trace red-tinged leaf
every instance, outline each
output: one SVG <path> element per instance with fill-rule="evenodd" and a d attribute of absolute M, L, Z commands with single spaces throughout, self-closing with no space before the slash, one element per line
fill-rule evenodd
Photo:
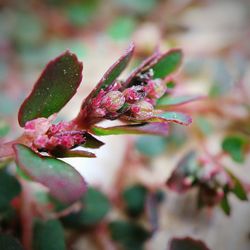
<path fill-rule="evenodd" d="M 155 78 L 153 79 L 159 78 L 163 79 L 173 72 L 177 70 L 180 65 L 181 64 L 183 55 L 181 50 L 179 49 L 173 49 L 161 55 L 160 55 L 156 61 L 151 67 L 153 69 L 154 73 L 153 77 Z"/>
<path fill-rule="evenodd" d="M 34 119 L 40 117 L 48 117 L 53 114 L 59 112 L 64 105 L 68 102 L 75 93 L 82 80 L 82 63 L 79 62 L 76 56 L 68 51 L 67 51 L 55 59 L 49 62 L 48 64 L 34 86 L 32 91 L 23 103 L 20 108 L 18 116 L 19 124 L 22 126 L 24 126 L 26 122 Z"/>
<path fill-rule="evenodd" d="M 189 237 L 184 237 L 186 238 L 172 238 L 170 242 L 168 250 L 209 250 L 209 249 L 205 244 L 205 243 L 200 240 L 193 239 Z"/>
<path fill-rule="evenodd" d="M 138 124 L 124 125 L 111 127 L 105 128 L 96 126 L 92 127 L 92 132 L 97 135 L 103 136 L 104 135 L 109 135 L 128 134 L 142 134 L 159 135 L 166 136 L 168 133 L 168 124 L 166 123 L 147 123 L 145 124 Z"/>
<path fill-rule="evenodd" d="M 177 165 L 175 169 L 168 180 L 167 181 L 167 187 L 176 192 L 181 193 L 185 192 L 185 191 L 189 190 L 192 185 L 193 179 L 191 178 L 194 173 L 195 173 L 197 168 L 195 156 L 195 152 L 191 151 L 182 158 Z"/>
<path fill-rule="evenodd" d="M 86 184 L 82 176 L 70 165 L 60 160 L 53 158 L 45 156 L 39 156 L 33 151 L 27 147 L 21 144 L 16 144 L 13 146 L 16 156 L 16 160 L 18 165 L 24 173 L 28 175 L 33 180 L 42 184 L 48 188 L 53 196 L 60 201 L 64 203 L 72 203 L 76 201 L 81 198 L 86 191 Z"/>
<path fill-rule="evenodd" d="M 59 149 L 57 150 L 56 150 L 52 152 L 49 152 L 54 156 L 60 158 L 77 157 L 94 158 L 97 156 L 93 153 L 87 151 L 81 150 L 63 150 Z"/>
<path fill-rule="evenodd" d="M 192 122 L 192 118 L 189 115 L 177 112 L 168 112 L 160 114 L 159 114 L 153 117 L 146 121 L 153 122 L 172 122 L 187 126 L 188 125 Z"/>
<path fill-rule="evenodd" d="M 98 94 L 101 90 L 106 88 L 113 83 L 126 67 L 130 60 L 133 54 L 134 50 L 134 46 L 135 45 L 131 44 L 123 55 L 111 66 L 101 79 L 97 85 L 84 101 L 82 105 L 82 107 L 83 109 L 87 103 L 88 105 L 89 100 L 90 100 Z"/>
<path fill-rule="evenodd" d="M 124 86 L 124 88 L 129 86 L 132 85 L 133 85 L 133 80 L 136 76 L 142 72 L 146 71 L 152 63 L 153 62 L 159 57 L 159 53 L 157 52 L 156 52 L 151 56 L 149 57 L 140 64 L 130 75 L 125 82 L 123 86 Z"/>
<path fill-rule="evenodd" d="M 199 100 L 203 97 L 202 96 L 194 95 L 188 95 L 184 96 L 164 96 L 157 101 L 157 105 L 156 107 L 160 109 L 168 108 L 172 106 L 180 105 L 195 101 Z"/>

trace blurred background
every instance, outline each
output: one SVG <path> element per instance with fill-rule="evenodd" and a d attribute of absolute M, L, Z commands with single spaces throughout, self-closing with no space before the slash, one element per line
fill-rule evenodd
<path fill-rule="evenodd" d="M 244 0 L 88 0 L 0 0 L 0 133 L 7 134 L 8 138 L 15 138 L 20 132 L 17 122 L 17 110 L 48 61 L 59 55 L 67 49 L 75 53 L 84 64 L 83 81 L 76 96 L 60 113 L 60 118 L 69 120 L 77 114 L 83 99 L 95 85 L 109 67 L 121 54 L 132 40 L 136 45 L 135 60 L 130 64 L 131 68 L 144 57 L 148 56 L 157 48 L 165 50 L 175 47 L 183 48 L 185 59 L 176 80 L 181 84 L 180 93 L 207 95 L 219 105 L 221 96 L 226 95 L 243 98 L 249 103 L 250 97 L 250 0 Z M 169 142 L 159 139 L 119 136 L 104 138 L 106 145 L 97 152 L 97 159 L 75 159 L 70 161 L 83 175 L 89 183 L 98 186 L 105 192 L 112 190 L 116 175 L 124 159 L 127 145 L 132 140 L 135 144 L 136 150 L 150 158 L 150 168 L 135 171 L 135 179 L 148 183 L 164 183 L 183 152 L 192 145 L 198 143 L 192 137 L 200 129 L 209 137 L 206 142 L 208 148 L 212 153 L 217 151 L 224 117 L 210 119 L 195 116 L 193 126 L 186 128 L 176 128 L 175 149 L 170 152 Z M 147 245 L 148 249 L 165 250 L 168 239 L 174 236 L 192 235 L 204 240 L 212 250 L 250 250 L 250 203 L 242 203 L 232 198 L 233 210 L 231 217 L 227 217 L 217 208 L 209 215 L 205 212 L 197 212 L 192 194 L 179 195 L 167 192 L 166 203 L 160 212 L 162 217 L 160 230 Z M 231 114 L 233 118 L 249 116 L 242 108 L 235 105 L 222 107 L 227 114 Z M 244 166 L 237 167 L 236 171 L 246 182 L 250 182 L 250 161 L 249 156 Z M 244 86 L 244 93 L 235 92 L 234 84 L 240 80 Z M 88 239 L 82 238 L 75 249 L 86 249 Z M 231 161 L 226 163 L 235 168 Z"/>

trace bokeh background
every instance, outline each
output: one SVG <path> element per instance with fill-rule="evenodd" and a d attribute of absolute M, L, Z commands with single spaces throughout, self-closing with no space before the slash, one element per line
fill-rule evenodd
<path fill-rule="evenodd" d="M 116 60 L 132 40 L 136 46 L 136 57 L 131 66 L 138 60 L 151 54 L 157 46 L 163 50 L 175 47 L 183 48 L 185 58 L 178 79 L 181 83 L 183 93 L 208 95 L 217 97 L 229 92 L 233 97 L 237 93 L 229 91 L 240 78 L 245 84 L 245 99 L 250 101 L 250 0 L 244 0 L 88 0 L 0 0 L 0 127 L 3 134 L 8 132 L 8 138 L 14 138 L 20 131 L 17 122 L 17 112 L 19 106 L 27 95 L 47 62 L 68 49 L 75 53 L 84 64 L 83 82 L 76 96 L 60 113 L 61 119 L 71 119 L 77 114 L 82 100 L 89 92 L 112 63 Z M 173 236 L 192 235 L 205 241 L 212 250 L 250 250 L 250 203 L 241 203 L 232 197 L 233 211 L 231 217 L 226 217 L 217 207 L 209 215 L 205 212 L 198 212 L 195 207 L 194 194 L 180 195 L 167 192 L 166 203 L 160 212 L 162 220 L 160 230 L 148 244 L 147 248 L 157 250 L 166 249 L 167 240 Z M 115 178 L 125 154 L 127 143 L 135 137 L 120 136 L 104 138 L 106 144 L 102 150 L 97 150 L 98 159 L 83 160 L 75 159 L 71 162 L 84 176 L 90 184 L 96 185 L 106 192 L 112 190 Z M 162 146 L 162 140 L 156 141 L 150 149 L 149 141 L 137 142 L 137 150 L 152 157 L 150 168 L 136 172 L 137 179 L 150 183 L 164 183 L 183 151 L 193 143 L 190 134 L 202 123 L 209 133 L 209 124 L 200 119 L 190 127 L 178 131 L 179 139 L 176 149 L 169 154 L 167 145 Z M 248 156 L 245 166 L 237 167 L 236 171 L 246 182 L 250 180 L 250 160 Z M 213 152 L 218 148 L 216 143 L 221 132 L 209 134 L 208 148 Z M 96 249 L 84 236 L 76 245 L 76 249 Z M 230 106 L 226 112 L 244 116 L 244 111 Z M 186 137 L 189 142 L 183 149 L 180 145 Z M 223 120 L 216 119 L 215 123 L 219 128 Z M 139 146 L 146 143 L 147 149 Z M 218 97 L 216 105 L 221 105 Z"/>

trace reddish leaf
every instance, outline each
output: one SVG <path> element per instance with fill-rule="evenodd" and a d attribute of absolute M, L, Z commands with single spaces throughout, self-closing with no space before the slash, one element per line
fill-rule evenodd
<path fill-rule="evenodd" d="M 22 126 L 24 126 L 26 122 L 34 119 L 40 117 L 48 117 L 53 114 L 61 110 L 61 109 L 71 98 L 75 94 L 77 89 L 81 82 L 82 78 L 82 63 L 79 62 L 76 56 L 68 51 L 67 51 L 55 59 L 49 62 L 48 64 L 34 86 L 32 91 L 23 103 L 20 108 L 18 116 L 19 124 Z"/>
<path fill-rule="evenodd" d="M 90 100 L 97 95 L 100 91 L 101 90 L 106 88 L 113 83 L 126 67 L 130 60 L 133 54 L 134 50 L 134 46 L 135 45 L 131 44 L 123 55 L 111 66 L 101 79 L 97 85 L 94 89 L 88 96 L 84 101 L 82 105 L 82 107 L 83 109 L 87 103 L 88 105 L 89 100 Z"/>
<path fill-rule="evenodd" d="M 184 237 L 186 238 L 175 238 L 171 239 L 170 244 L 168 250 L 209 250 L 209 249 L 202 241 L 193 239 L 189 237 Z"/>
<path fill-rule="evenodd" d="M 28 175 L 31 179 L 40 183 L 47 187 L 50 191 L 53 196 L 62 202 L 67 203 L 72 203 L 76 201 L 81 198 L 86 191 L 86 184 L 84 180 L 80 174 L 70 165 L 60 160 L 53 158 L 45 156 L 39 156 L 33 151 L 27 147 L 21 144 L 16 144 L 13 146 L 16 156 L 16 160 L 18 165 L 24 173 Z"/>
<path fill-rule="evenodd" d="M 138 124 L 124 125 L 111 127 L 105 128 L 96 126 L 92 127 L 92 132 L 97 135 L 103 136 L 103 135 L 132 134 L 143 134 L 160 135 L 164 136 L 168 134 L 168 124 L 166 123 L 146 123 L 142 124 Z"/>
<path fill-rule="evenodd" d="M 182 113 L 176 112 L 165 112 L 167 113 L 158 114 L 158 115 L 153 117 L 146 121 L 153 122 L 174 122 L 183 125 L 188 125 L 192 122 L 192 118 L 188 115 Z"/>

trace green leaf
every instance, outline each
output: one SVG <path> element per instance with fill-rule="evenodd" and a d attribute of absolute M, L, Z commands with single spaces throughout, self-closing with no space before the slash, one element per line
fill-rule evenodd
<path fill-rule="evenodd" d="M 72 213 L 69 215 L 63 218 L 63 222 L 68 226 L 73 227 L 90 226 L 95 225 L 105 218 L 111 207 L 111 205 L 107 197 L 101 192 L 96 189 L 90 187 L 84 196 L 81 201 L 82 201 L 83 206 L 82 210 L 76 213 Z"/>
<path fill-rule="evenodd" d="M 139 224 L 122 221 L 114 221 L 109 224 L 109 229 L 112 239 L 118 243 L 126 249 L 130 250 L 142 250 L 143 248 L 144 243 L 151 237 L 151 233 L 141 226 Z"/>
<path fill-rule="evenodd" d="M 20 108 L 18 115 L 19 125 L 24 126 L 26 122 L 34 119 L 40 117 L 48 117 L 53 114 L 60 111 L 63 107 L 71 98 L 75 94 L 77 89 L 81 82 L 82 78 L 82 63 L 79 62 L 76 56 L 68 51 L 67 51 L 49 63 L 46 67 L 38 80 L 34 86 L 32 91 L 23 103 Z"/>
<path fill-rule="evenodd" d="M 49 189 L 51 194 L 56 198 L 62 202 L 67 203 L 72 203 L 76 201 L 81 198 L 86 191 L 86 184 L 82 176 L 70 165 L 60 160 L 53 158 L 45 156 L 40 156 L 27 147 L 21 144 L 15 144 L 14 149 L 16 156 L 16 160 L 18 165 L 24 173 L 28 175 L 31 179 L 40 183 L 44 185 Z"/>
<path fill-rule="evenodd" d="M 6 171 L 4 170 L 0 170 L 0 210 L 4 209 L 4 208 L 8 207 L 12 199 L 19 195 L 21 191 L 21 186 L 15 177 L 11 175 Z"/>
<path fill-rule="evenodd" d="M 96 156 L 95 154 L 87 151 L 81 150 L 66 150 L 63 148 L 62 148 L 58 147 L 60 148 L 56 148 L 51 152 L 49 153 L 55 157 L 62 158 L 82 157 L 89 158 L 95 158 Z"/>
<path fill-rule="evenodd" d="M 247 193 L 245 189 L 244 188 L 244 187 L 241 182 L 231 171 L 227 169 L 228 170 L 226 170 L 228 174 L 229 174 L 233 181 L 233 189 L 232 187 L 231 192 L 233 192 L 236 196 L 237 197 L 241 200 L 244 201 L 248 200 Z"/>
<path fill-rule="evenodd" d="M 202 241 L 190 238 L 191 237 L 187 237 L 183 238 L 172 238 L 170 242 L 170 244 L 168 250 L 209 250 L 209 249 Z"/>
<path fill-rule="evenodd" d="M 225 194 L 222 199 L 220 203 L 220 207 L 221 207 L 225 214 L 229 216 L 231 212 L 231 208 L 229 203 L 228 200 L 227 194 Z"/>
<path fill-rule="evenodd" d="M 126 67 L 130 60 L 133 54 L 134 50 L 134 46 L 135 45 L 131 44 L 123 55 L 111 66 L 101 79 L 95 88 L 86 99 L 83 104 L 82 107 L 84 107 L 84 104 L 90 99 L 96 96 L 102 89 L 106 89 L 107 87 L 113 83 Z"/>
<path fill-rule="evenodd" d="M 86 141 L 82 146 L 87 148 L 91 148 L 95 149 L 99 148 L 105 144 L 105 143 L 95 138 L 95 137 L 88 133 L 85 134 Z"/>
<path fill-rule="evenodd" d="M 97 126 L 93 126 L 91 129 L 94 134 L 101 136 L 110 135 L 129 134 L 138 134 L 136 135 L 142 134 L 159 135 L 164 136 L 168 134 L 168 124 L 166 123 L 160 122 L 156 122 L 154 123 L 138 124 L 124 125 L 111 127 L 105 128 Z"/>
<path fill-rule="evenodd" d="M 125 206 L 125 208 L 128 214 L 135 217 L 140 215 L 144 211 L 147 194 L 148 193 L 146 188 L 143 186 L 138 184 L 127 188 L 123 191 L 122 195 Z"/>
<path fill-rule="evenodd" d="M 160 114 L 159 114 L 153 117 L 146 121 L 153 122 L 172 122 L 183 125 L 187 126 L 188 125 L 192 122 L 192 118 L 188 115 L 182 113 L 176 112 L 168 112 Z"/>
<path fill-rule="evenodd" d="M 168 96 L 164 96 L 157 101 L 157 105 L 156 107 L 161 109 L 165 107 L 176 106 L 176 105 L 180 105 L 195 101 L 201 99 L 201 96 L 195 95 L 177 96 L 172 96 L 166 95 Z"/>
<path fill-rule="evenodd" d="M 224 151 L 228 153 L 234 161 L 240 163 L 244 162 L 244 148 L 247 143 L 246 139 L 243 137 L 239 135 L 234 135 L 224 138 L 224 139 L 222 143 L 222 147 Z"/>
<path fill-rule="evenodd" d="M 152 157 L 157 156 L 162 153 L 166 150 L 166 145 L 167 143 L 166 138 L 165 138 L 161 136 L 142 136 L 137 139 L 136 144 L 135 144 L 138 151 L 143 154 Z"/>
<path fill-rule="evenodd" d="M 197 116 L 199 117 L 196 117 L 195 121 L 199 129 L 202 133 L 202 134 L 207 136 L 211 134 L 213 130 L 213 127 L 209 120 L 202 116 Z"/>
<path fill-rule="evenodd" d="M 35 224 L 34 229 L 33 244 L 34 250 L 66 250 L 66 246 L 64 236 L 64 232 L 63 228 L 61 224 L 58 220 L 54 220 L 42 221 L 38 220 Z"/>
<path fill-rule="evenodd" d="M 157 63 L 152 66 L 152 68 L 154 72 L 154 79 L 159 78 L 164 78 L 173 72 L 177 70 L 177 69 L 180 65 L 182 60 L 182 51 L 179 49 L 173 49 L 163 54 L 157 59 Z"/>
<path fill-rule="evenodd" d="M 5 250 L 24 250 L 24 249 L 18 241 L 13 237 L 9 235 L 4 234 L 0 234 L 0 249 Z"/>

